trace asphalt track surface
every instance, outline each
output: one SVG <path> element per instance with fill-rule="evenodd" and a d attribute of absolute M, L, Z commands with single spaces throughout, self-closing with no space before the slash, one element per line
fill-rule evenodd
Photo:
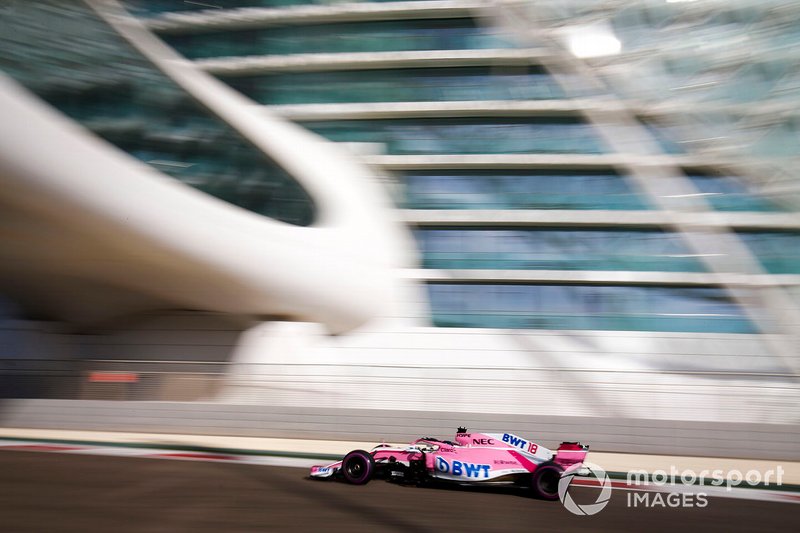
<path fill-rule="evenodd" d="M 254 466 L 239 464 L 4 451 L 0 451 L 0 531 L 5 533 L 28 532 L 128 532 L 387 531 L 418 532 L 469 531 L 698 531 L 798 531 L 800 527 L 800 505 L 710 497 L 705 508 L 627 508 L 627 492 L 615 491 L 608 506 L 595 516 L 573 516 L 558 502 L 540 501 L 511 490 L 424 488 L 374 481 L 364 486 L 307 479 L 304 469 Z"/>

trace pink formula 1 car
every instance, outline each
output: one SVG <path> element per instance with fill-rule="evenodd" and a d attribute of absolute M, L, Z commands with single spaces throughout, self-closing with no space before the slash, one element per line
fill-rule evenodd
<path fill-rule="evenodd" d="M 342 478 L 351 484 L 364 484 L 376 477 L 416 483 L 438 480 L 469 484 L 514 484 L 530 488 L 536 496 L 549 500 L 558 499 L 558 483 L 563 474 L 580 469 L 588 452 L 588 447 L 574 442 L 565 442 L 554 452 L 536 443 L 509 433 L 468 433 L 465 428 L 459 428 L 454 442 L 427 437 L 418 439 L 406 447 L 394 447 L 384 444 L 376 446 L 371 452 L 356 450 L 349 453 L 341 461 L 325 466 L 313 466 L 310 473 L 312 478 Z"/>

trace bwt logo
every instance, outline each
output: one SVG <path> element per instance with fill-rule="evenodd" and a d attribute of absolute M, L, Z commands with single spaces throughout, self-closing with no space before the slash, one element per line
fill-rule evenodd
<path fill-rule="evenodd" d="M 490 464 L 476 464 L 458 461 L 456 460 L 452 461 L 452 467 L 443 457 L 437 457 L 436 462 L 436 469 L 443 473 L 449 473 L 455 476 L 461 476 L 477 478 L 481 477 L 481 471 L 484 479 L 489 477 Z"/>
<path fill-rule="evenodd" d="M 527 451 L 531 453 L 536 454 L 538 450 L 538 445 L 532 442 L 530 443 L 524 439 L 515 436 L 510 434 L 504 434 L 502 440 L 507 443 L 511 445 Z"/>
<path fill-rule="evenodd" d="M 528 443 L 526 440 L 509 434 L 504 434 L 502 440 L 507 443 L 524 450 L 527 447 Z"/>

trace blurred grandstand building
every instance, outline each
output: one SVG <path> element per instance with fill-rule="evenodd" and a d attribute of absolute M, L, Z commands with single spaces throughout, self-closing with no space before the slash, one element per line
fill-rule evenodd
<path fill-rule="evenodd" d="M 599 420 L 606 449 L 653 449 L 641 433 L 648 420 L 679 424 L 753 424 L 764 429 L 747 446 L 764 445 L 785 456 L 794 445 L 771 434 L 800 423 L 800 137 L 799 6 L 790 1 L 718 0 L 567 1 L 463 0 L 345 2 L 302 0 L 150 0 L 62 2 L 4 2 L 0 8 L 0 170 L 3 231 L 0 237 L 2 396 L 66 399 L 201 400 L 208 403 L 393 412 L 424 411 L 447 426 L 483 414 L 512 417 L 551 414 L 574 435 L 577 421 Z M 663 437 L 680 450 L 691 438 L 668 432 Z M 714 454 L 737 455 L 737 443 L 722 444 Z"/>

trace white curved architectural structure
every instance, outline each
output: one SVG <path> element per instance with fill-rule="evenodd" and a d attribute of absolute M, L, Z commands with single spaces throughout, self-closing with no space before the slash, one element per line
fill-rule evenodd
<path fill-rule="evenodd" d="M 389 215 L 389 201 L 369 170 L 332 144 L 278 117 L 251 113 L 252 104 L 216 80 L 194 68 L 128 18 L 110 12 L 107 5 L 97 10 L 177 85 L 287 171 L 308 194 L 315 207 L 315 221 L 307 227 L 288 224 L 255 214 L 183 185 L 100 140 L 37 99 L 8 77 L 0 79 L 0 113 L 3 117 L 0 135 L 0 177 L 3 183 L 2 200 L 15 220 L 24 220 L 24 233 L 12 230 L 3 246 L 2 278 L 12 282 L 4 288 L 41 313 L 87 325 L 137 312 L 176 308 L 215 311 L 245 316 L 276 317 L 323 322 L 333 334 L 350 330 L 386 309 L 396 277 L 394 269 L 412 264 L 410 241 L 402 227 Z"/>

